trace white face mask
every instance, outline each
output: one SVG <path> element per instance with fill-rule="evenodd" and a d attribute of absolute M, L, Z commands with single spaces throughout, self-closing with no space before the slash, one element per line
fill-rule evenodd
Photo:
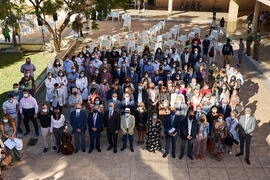
<path fill-rule="evenodd" d="M 3 122 L 6 123 L 8 122 L 8 119 L 3 119 Z"/>
<path fill-rule="evenodd" d="M 76 109 L 76 113 L 80 113 L 80 109 Z"/>
<path fill-rule="evenodd" d="M 251 115 L 250 114 L 246 114 L 246 117 L 250 117 Z"/>
<path fill-rule="evenodd" d="M 46 113 L 47 111 L 47 109 L 42 109 L 42 112 Z"/>
<path fill-rule="evenodd" d="M 23 94 L 23 95 L 26 99 L 28 96 L 28 94 Z"/>
<path fill-rule="evenodd" d="M 115 97 L 111 98 L 114 100 L 117 100 L 117 98 Z"/>

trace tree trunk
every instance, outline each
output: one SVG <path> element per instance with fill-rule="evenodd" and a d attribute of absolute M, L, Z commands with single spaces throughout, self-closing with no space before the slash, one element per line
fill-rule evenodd
<path fill-rule="evenodd" d="M 54 44 L 55 50 L 58 54 L 60 52 L 61 48 L 61 36 L 60 36 L 56 34 L 53 39 L 54 39 Z"/>
<path fill-rule="evenodd" d="M 16 47 L 17 45 L 16 36 L 15 32 L 15 28 L 13 28 L 12 36 L 13 42 L 13 46 Z"/>

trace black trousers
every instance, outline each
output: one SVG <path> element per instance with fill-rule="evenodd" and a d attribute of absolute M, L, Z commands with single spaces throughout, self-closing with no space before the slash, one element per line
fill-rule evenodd
<path fill-rule="evenodd" d="M 244 153 L 244 143 L 246 143 L 246 159 L 249 159 L 250 149 L 251 139 L 252 135 L 251 137 L 248 133 L 245 138 L 242 134 L 239 134 L 240 142 L 240 153 Z"/>
<path fill-rule="evenodd" d="M 23 110 L 24 119 L 23 120 L 26 131 L 26 132 L 30 132 L 29 121 L 32 121 L 33 124 L 35 129 L 35 132 L 38 132 L 38 127 L 37 120 L 35 117 L 34 119 L 35 109 L 33 108 L 29 109 L 23 109 Z"/>
<path fill-rule="evenodd" d="M 118 133 L 112 132 L 108 130 L 107 131 L 107 137 L 109 145 L 114 147 L 115 150 L 117 147 L 118 137 Z"/>

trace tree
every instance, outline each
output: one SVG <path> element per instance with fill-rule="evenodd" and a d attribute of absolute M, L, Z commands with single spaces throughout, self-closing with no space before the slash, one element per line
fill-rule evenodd
<path fill-rule="evenodd" d="M 23 1 L 21 0 L 0 0 L 0 20 L 3 20 L 4 22 L 3 26 L 7 25 L 11 27 L 12 27 L 12 36 L 14 47 L 15 47 L 17 43 L 16 42 L 15 33 L 16 27 L 21 19 L 23 15 L 23 13 L 22 9 L 23 9 L 22 5 L 21 5 Z"/>
<path fill-rule="evenodd" d="M 102 17 L 106 17 L 110 10 L 114 8 L 116 5 L 121 7 L 125 9 L 128 7 L 128 0 L 24 0 L 30 2 L 33 12 L 32 13 L 36 15 L 37 19 L 47 28 L 53 38 L 55 50 L 57 52 L 61 51 L 62 32 L 69 26 L 71 16 L 75 14 L 83 14 L 89 21 L 90 14 L 94 11 L 98 11 L 102 12 Z M 53 28 L 48 22 L 45 15 L 56 15 L 58 10 L 65 10 L 66 14 L 63 23 L 57 28 Z M 97 26 L 95 22 L 92 25 L 95 29 Z"/>

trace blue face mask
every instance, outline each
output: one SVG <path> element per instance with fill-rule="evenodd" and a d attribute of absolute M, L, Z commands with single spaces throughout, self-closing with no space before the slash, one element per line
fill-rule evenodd
<path fill-rule="evenodd" d="M 222 119 L 218 119 L 219 122 L 222 122 Z"/>
<path fill-rule="evenodd" d="M 141 90 L 143 88 L 140 86 L 138 86 L 138 89 Z"/>
<path fill-rule="evenodd" d="M 153 114 L 153 119 L 156 119 L 158 117 L 154 115 Z"/>
<path fill-rule="evenodd" d="M 20 86 L 21 89 L 24 89 L 26 87 L 24 86 Z"/>
<path fill-rule="evenodd" d="M 84 74 L 80 74 L 81 77 L 84 77 Z"/>
<path fill-rule="evenodd" d="M 12 100 L 8 100 L 9 103 L 12 103 L 14 101 Z"/>
<path fill-rule="evenodd" d="M 59 73 L 59 76 L 62 76 L 63 74 L 64 73 Z"/>
<path fill-rule="evenodd" d="M 19 88 L 14 88 L 14 91 L 17 92 L 19 91 Z"/>
<path fill-rule="evenodd" d="M 128 117 L 129 117 L 129 113 L 125 113 L 125 116 Z"/>
<path fill-rule="evenodd" d="M 108 107 L 108 110 L 111 111 L 114 109 L 112 107 Z"/>
<path fill-rule="evenodd" d="M 95 101 L 95 104 L 99 104 L 100 101 Z"/>

